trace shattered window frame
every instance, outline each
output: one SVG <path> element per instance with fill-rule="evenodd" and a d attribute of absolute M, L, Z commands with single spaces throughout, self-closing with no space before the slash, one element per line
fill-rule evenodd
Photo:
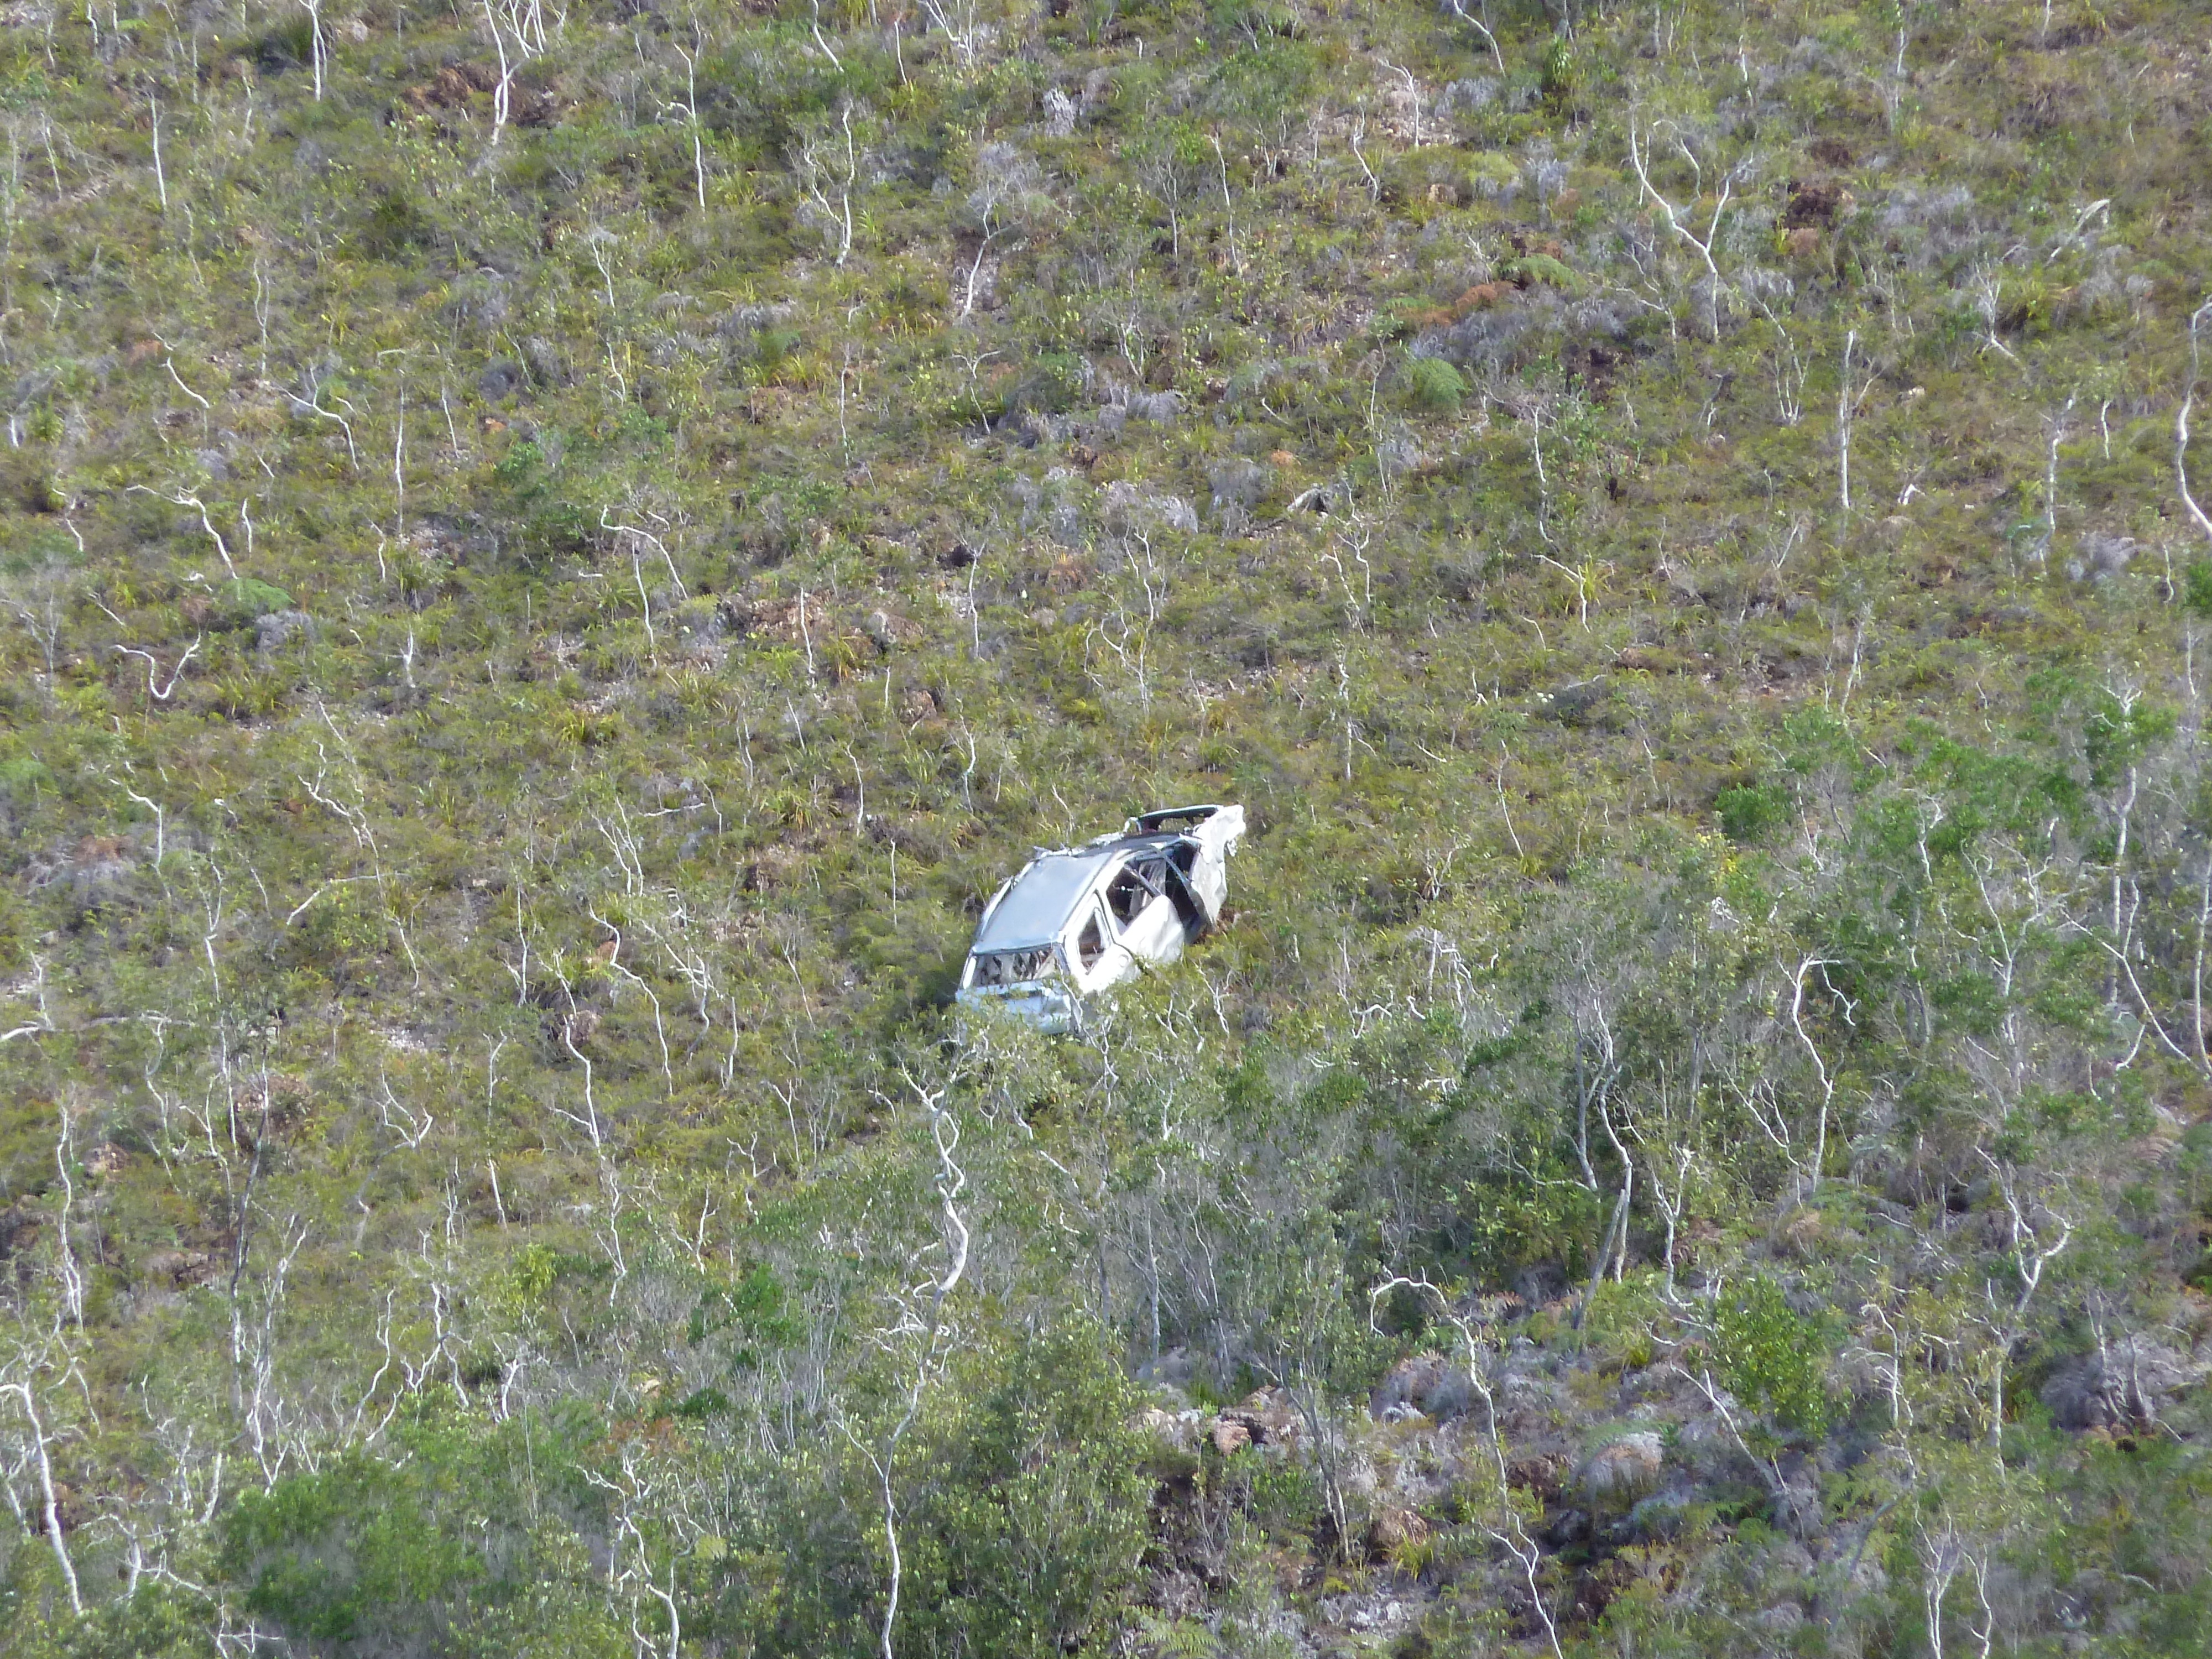
<path fill-rule="evenodd" d="M 974 986 L 1012 986 L 1037 981 L 1058 975 L 1061 969 L 1056 945 L 1046 945 L 978 953 L 969 958 L 974 966 L 968 982 Z"/>
<path fill-rule="evenodd" d="M 1118 928 L 1126 928 L 1133 923 L 1153 901 L 1165 896 L 1168 860 L 1164 855 L 1131 858 L 1123 863 L 1104 886 L 1106 905 Z"/>
<path fill-rule="evenodd" d="M 1084 916 L 1076 933 L 1074 948 L 1076 959 L 1085 975 L 1093 970 L 1106 956 L 1111 942 L 1103 908 L 1093 899 L 1085 906 L 1090 914 Z"/>

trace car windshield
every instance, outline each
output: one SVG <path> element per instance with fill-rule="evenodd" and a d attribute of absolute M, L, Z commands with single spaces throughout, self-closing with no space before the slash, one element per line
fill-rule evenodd
<path fill-rule="evenodd" d="M 1006 986 L 1042 980 L 1055 973 L 1058 965 L 1055 949 L 1049 945 L 1036 948 L 982 952 L 975 954 L 971 984 L 977 986 Z"/>

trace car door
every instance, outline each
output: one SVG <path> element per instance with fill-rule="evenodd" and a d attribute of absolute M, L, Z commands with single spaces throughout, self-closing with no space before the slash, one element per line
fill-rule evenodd
<path fill-rule="evenodd" d="M 1095 891 L 1084 899 L 1064 939 L 1064 952 L 1079 989 L 1088 992 L 1098 989 L 1127 977 L 1133 968 L 1133 958 L 1121 940 L 1102 898 Z"/>
<path fill-rule="evenodd" d="M 1105 886 L 1106 904 L 1121 944 L 1137 959 L 1165 963 L 1181 953 L 1185 931 L 1168 888 L 1174 877 L 1163 857 L 1148 852 L 1127 860 Z"/>

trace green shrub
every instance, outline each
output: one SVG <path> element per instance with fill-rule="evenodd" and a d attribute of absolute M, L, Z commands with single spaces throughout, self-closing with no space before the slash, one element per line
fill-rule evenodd
<path fill-rule="evenodd" d="M 1369 326 L 1374 338 L 1381 343 L 1405 339 L 1415 333 L 1420 325 L 1418 319 L 1432 308 L 1428 300 L 1419 295 L 1401 295 L 1386 301 L 1377 307 Z"/>
<path fill-rule="evenodd" d="M 1577 285 L 1574 271 L 1558 258 L 1538 252 L 1510 262 L 1504 269 L 1504 275 L 1523 286 L 1538 283 L 1571 292 Z"/>
<path fill-rule="evenodd" d="M 1545 100 L 1554 111 L 1562 111 L 1571 105 L 1580 86 L 1580 69 L 1571 41 L 1563 35 L 1554 35 L 1549 42 L 1540 75 L 1540 88 Z"/>
<path fill-rule="evenodd" d="M 2187 565 L 2184 570 L 2181 598 L 2185 607 L 2191 614 L 2201 617 L 2212 617 L 2212 560 L 2196 560 Z"/>
<path fill-rule="evenodd" d="M 356 1446 L 314 1471 L 283 1477 L 264 1492 L 248 1491 L 220 1525 L 219 1563 L 246 1609 L 308 1650 L 347 1659 L 404 1651 L 468 1656 L 489 1650 L 479 1640 L 555 1634 L 575 1655 L 628 1651 L 613 1626 L 584 1602 L 587 1577 L 545 1571 L 567 1553 L 577 1521 L 592 1522 L 597 1507 L 580 1473 L 582 1451 L 599 1431 L 587 1414 L 574 1412 L 493 1428 L 428 1414 L 395 1429 L 395 1461 Z"/>
<path fill-rule="evenodd" d="M 912 1463 L 923 1489 L 908 1500 L 911 1601 L 902 1614 L 919 1650 L 1042 1656 L 1079 1650 L 1103 1629 L 1133 1581 L 1146 1536 L 1146 1438 L 1132 1424 L 1139 1396 L 1105 1350 L 1106 1334 L 1079 1320 L 1054 1333 L 1023 1338 L 983 1357 L 957 1405 Z"/>
<path fill-rule="evenodd" d="M 1791 801 L 1789 791 L 1778 785 L 1745 785 L 1722 790 L 1716 800 L 1716 809 L 1723 831 L 1731 842 L 1745 845 L 1759 843 L 1788 818 Z"/>
<path fill-rule="evenodd" d="M 403 185 L 388 184 L 373 191 L 355 237 L 360 252 L 371 258 L 389 260 L 402 258 L 412 251 L 430 246 L 438 236 L 437 224 L 414 194 Z"/>
<path fill-rule="evenodd" d="M 1605 1206 L 1598 1196 L 1571 1179 L 1571 1171 L 1556 1142 L 1534 1140 L 1510 1161 L 1465 1185 L 1461 1213 L 1468 1234 L 1469 1255 L 1480 1281 L 1503 1286 L 1522 1269 L 1543 1262 L 1560 1261 L 1571 1275 L 1587 1270 L 1583 1254 L 1595 1243 Z"/>
<path fill-rule="evenodd" d="M 1731 1392 L 1784 1427 L 1816 1436 L 1825 1429 L 1828 1414 L 1822 1362 L 1826 1344 L 1820 1325 L 1790 1310 L 1779 1285 L 1759 1275 L 1727 1286 L 1715 1308 L 1715 1351 Z"/>
<path fill-rule="evenodd" d="M 1012 385 L 1002 401 L 1001 410 L 1008 415 L 1024 409 L 1050 413 L 1063 412 L 1075 406 L 1083 392 L 1083 362 L 1071 353 L 1046 353 L 1035 359 Z"/>
<path fill-rule="evenodd" d="M 1253 1454 L 1259 1460 L 1250 1480 L 1250 1509 L 1255 1520 L 1269 1536 L 1279 1541 L 1294 1540 L 1310 1532 L 1323 1513 L 1322 1494 L 1317 1475 L 1311 1468 L 1280 1458 L 1269 1459 Z"/>
<path fill-rule="evenodd" d="M 1455 366 L 1440 358 L 1413 358 L 1408 363 L 1406 380 L 1409 399 L 1419 409 L 1440 412 L 1457 410 L 1468 392 L 1466 381 Z"/>
<path fill-rule="evenodd" d="M 217 586 L 210 617 L 222 626 L 243 627 L 270 613 L 292 609 L 294 597 L 283 588 L 252 578 L 235 578 Z"/>
<path fill-rule="evenodd" d="M 56 787 L 54 776 L 49 768 L 34 756 L 20 756 L 0 762 L 0 793 L 18 801 L 34 801 L 42 790 L 52 790 Z"/>

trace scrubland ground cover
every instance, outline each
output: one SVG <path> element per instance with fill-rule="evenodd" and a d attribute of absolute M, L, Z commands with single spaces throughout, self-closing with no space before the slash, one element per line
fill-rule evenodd
<path fill-rule="evenodd" d="M 2211 56 L 2202 9 L 2159 0 L 1629 5 L 1116 0 L 433 5 L 13 0 L 0 46 L 0 1452 L 6 1637 L 22 1654 L 2186 1654 L 2211 1630 L 2212 1079 L 2205 1006 L 2212 814 L 2202 745 L 2211 578 Z M 1228 927 L 1060 1042 L 952 1018 L 948 993 L 980 904 L 1027 852 L 1193 799 L 1247 805 Z"/>

